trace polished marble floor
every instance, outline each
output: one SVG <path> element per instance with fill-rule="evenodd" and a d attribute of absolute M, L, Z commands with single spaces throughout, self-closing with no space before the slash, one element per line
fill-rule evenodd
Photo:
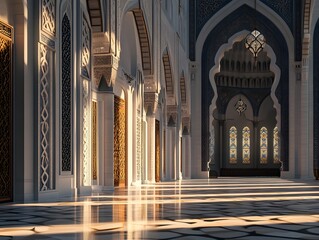
<path fill-rule="evenodd" d="M 30 240 L 55 239 L 69 240 L 74 239 L 88 240 L 111 239 L 121 240 L 128 239 L 178 239 L 193 240 L 217 239 L 258 240 L 319 239 L 319 181 L 295 181 L 276 178 L 221 178 L 206 180 L 189 180 L 174 182 L 167 182 L 151 185 L 126 189 L 115 189 L 115 191 L 96 193 L 90 196 L 49 203 L 7 204 L 0 204 L 0 240 L 9 239 L 26 239 Z"/>

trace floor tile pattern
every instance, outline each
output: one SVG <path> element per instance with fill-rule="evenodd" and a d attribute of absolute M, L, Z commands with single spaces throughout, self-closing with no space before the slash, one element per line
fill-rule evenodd
<path fill-rule="evenodd" d="M 85 240 L 114 239 L 118 240 L 131 239 L 147 239 L 154 240 L 158 239 L 211 240 L 231 239 L 242 240 L 274 240 L 319 239 L 319 181 L 295 181 L 276 178 L 220 178 L 205 180 L 186 180 L 174 182 L 166 182 L 139 187 L 134 187 L 127 189 L 120 188 L 106 192 L 96 192 L 91 196 L 79 197 L 72 199 L 62 199 L 56 202 L 19 204 L 15 203 L 0 204 L 0 240 L 14 239 L 43 240 L 69 240 L 78 239 Z"/>

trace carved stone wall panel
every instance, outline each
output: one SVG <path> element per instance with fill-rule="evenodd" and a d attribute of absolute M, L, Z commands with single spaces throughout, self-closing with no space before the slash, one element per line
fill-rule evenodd
<path fill-rule="evenodd" d="M 82 122 L 83 120 L 83 131 L 82 129 L 83 135 L 83 185 L 86 186 L 90 186 L 91 184 L 91 177 L 90 158 L 91 160 L 90 151 L 90 128 L 89 121 L 90 117 L 89 100 L 89 81 L 85 80 L 83 80 L 82 90 L 83 104 L 83 117 Z"/>
<path fill-rule="evenodd" d="M 127 168 L 126 159 L 126 120 L 125 101 L 117 96 L 114 96 L 114 186 L 125 186 L 126 182 L 126 166 Z"/>
<path fill-rule="evenodd" d="M 55 36 L 56 30 L 56 1 L 54 0 L 42 0 L 41 9 L 41 21 L 42 31 L 43 31 L 53 36 Z"/>
<path fill-rule="evenodd" d="M 46 191 L 52 189 L 52 177 L 50 174 L 52 170 L 51 161 L 51 140 L 50 142 L 51 134 L 51 120 L 50 122 L 51 114 L 51 81 L 52 81 L 50 73 L 50 50 L 44 45 L 40 43 L 40 120 L 40 181 L 40 191 Z"/>
<path fill-rule="evenodd" d="M 0 85 L 1 90 L 0 93 L 0 202 L 5 201 L 12 200 L 12 131 L 12 125 L 12 100 L 11 102 L 12 94 L 12 69 L 11 65 L 12 61 L 12 41 L 10 40 L 12 28 L 0 22 L 0 80 L 1 78 Z"/>
<path fill-rule="evenodd" d="M 83 14 L 82 31 L 82 39 L 81 66 L 81 72 L 82 76 L 87 77 L 85 78 L 90 78 L 90 62 L 91 38 L 91 34 L 88 22 Z"/>

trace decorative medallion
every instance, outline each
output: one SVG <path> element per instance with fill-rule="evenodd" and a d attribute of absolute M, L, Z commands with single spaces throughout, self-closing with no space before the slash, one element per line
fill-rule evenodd
<path fill-rule="evenodd" d="M 236 110 L 239 114 L 240 115 L 244 112 L 245 112 L 247 108 L 247 104 L 240 98 L 237 103 L 236 103 L 234 107 L 235 107 Z"/>

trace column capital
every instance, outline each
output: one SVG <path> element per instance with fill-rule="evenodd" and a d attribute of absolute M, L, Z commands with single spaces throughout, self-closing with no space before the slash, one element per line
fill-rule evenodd
<path fill-rule="evenodd" d="M 147 92 L 152 93 L 157 92 L 157 89 L 156 82 L 153 75 L 146 75 L 148 76 L 144 76 L 144 91 Z"/>
<path fill-rule="evenodd" d="M 144 95 L 144 106 L 147 113 L 147 115 L 154 115 L 156 113 L 158 106 L 158 93 L 154 92 L 145 92 Z"/>
<path fill-rule="evenodd" d="M 176 125 L 177 120 L 178 106 L 176 105 L 167 105 L 166 109 L 167 111 L 167 120 L 168 118 L 167 126 L 171 127 L 175 127 Z"/>
<path fill-rule="evenodd" d="M 183 131 L 182 134 L 185 135 L 189 135 L 190 133 L 190 118 L 189 116 L 187 117 L 183 117 L 182 120 L 182 127 Z"/>
<path fill-rule="evenodd" d="M 115 83 L 115 81 L 117 74 L 118 68 L 118 64 L 119 60 L 118 59 L 115 55 L 111 53 L 112 54 L 94 54 L 93 57 L 93 77 L 94 83 L 93 88 L 98 91 L 106 91 L 113 87 Z"/>

